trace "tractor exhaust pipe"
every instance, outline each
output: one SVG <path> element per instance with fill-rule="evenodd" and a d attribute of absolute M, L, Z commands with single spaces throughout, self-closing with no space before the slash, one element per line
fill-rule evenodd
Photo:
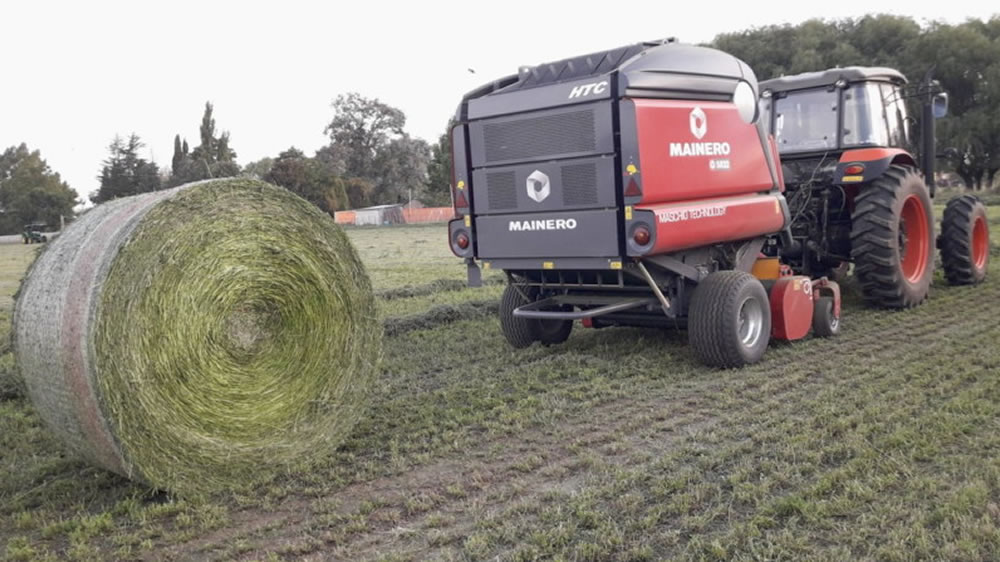
<path fill-rule="evenodd" d="M 933 94 L 929 78 L 925 85 L 927 92 L 922 103 L 922 155 L 921 168 L 929 190 L 930 198 L 934 197 L 936 188 L 935 175 L 936 144 L 935 139 L 935 117 L 933 103 Z"/>
<path fill-rule="evenodd" d="M 936 138 L 936 119 L 944 117 L 947 113 L 948 101 L 947 94 L 942 92 L 939 83 L 932 78 L 935 67 L 931 66 L 925 74 L 918 88 L 922 105 L 921 134 L 921 167 L 929 192 L 930 198 L 934 197 L 936 189 L 935 172 L 935 161 L 937 157 Z"/>

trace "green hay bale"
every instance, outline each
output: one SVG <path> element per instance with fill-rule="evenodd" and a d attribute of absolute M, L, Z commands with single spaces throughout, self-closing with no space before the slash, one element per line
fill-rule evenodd
<path fill-rule="evenodd" d="M 23 286 L 15 309 L 15 352 L 32 401 L 51 428 L 74 451 L 99 466 L 185 495 L 243 487 L 328 452 L 342 440 L 362 411 L 367 390 L 377 370 L 381 336 L 370 282 L 349 240 L 327 215 L 285 190 L 257 181 L 234 179 L 202 182 L 170 190 L 113 201 L 87 212 L 53 242 L 33 266 Z"/>

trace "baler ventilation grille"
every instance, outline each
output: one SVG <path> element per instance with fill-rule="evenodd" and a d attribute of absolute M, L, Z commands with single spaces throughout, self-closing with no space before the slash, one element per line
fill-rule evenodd
<path fill-rule="evenodd" d="M 485 157 L 486 163 L 528 159 L 536 159 L 560 155 L 589 152 L 596 150 L 595 116 L 593 110 L 587 109 L 507 121 L 484 124 Z"/>
<path fill-rule="evenodd" d="M 514 170 L 506 172 L 493 172 L 487 174 L 487 195 L 489 208 L 493 210 L 508 209 L 517 209 L 516 183 Z"/>
<path fill-rule="evenodd" d="M 594 204 L 598 203 L 597 182 L 597 170 L 594 162 L 580 164 L 566 165 L 561 168 L 563 200 L 564 205 L 574 205 Z"/>

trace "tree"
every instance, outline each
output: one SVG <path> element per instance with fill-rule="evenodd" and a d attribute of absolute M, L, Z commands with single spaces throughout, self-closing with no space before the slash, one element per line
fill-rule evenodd
<path fill-rule="evenodd" d="M 373 205 L 374 203 L 372 198 L 375 186 L 368 180 L 361 178 L 347 178 L 344 180 L 344 187 L 349 203 L 349 208 L 357 209 Z"/>
<path fill-rule="evenodd" d="M 431 158 L 427 168 L 427 179 L 422 197 L 422 201 L 426 204 L 437 206 L 447 206 L 451 203 L 452 161 L 452 155 L 450 137 L 450 133 L 453 123 L 449 122 L 448 129 L 439 137 L 438 142 L 431 146 Z"/>
<path fill-rule="evenodd" d="M 215 120 L 213 116 L 214 107 L 211 102 L 206 102 L 199 131 L 201 143 L 189 152 L 186 138 L 181 144 L 179 153 L 177 141 L 179 134 L 175 139 L 174 157 L 170 185 L 176 185 L 211 178 L 230 177 L 239 175 L 241 171 L 235 160 L 237 156 L 230 146 L 230 137 L 228 132 L 223 132 L 217 137 L 215 133 Z"/>
<path fill-rule="evenodd" d="M 109 156 L 103 163 L 101 172 L 99 176 L 100 186 L 98 190 L 90 195 L 90 200 L 96 204 L 116 198 L 154 191 L 161 189 L 159 170 L 155 162 L 148 162 L 137 154 L 144 145 L 137 134 L 133 133 L 125 141 L 116 136 L 109 147 Z"/>
<path fill-rule="evenodd" d="M 912 84 L 922 78 L 927 70 L 933 68 L 934 76 L 950 96 L 950 116 L 940 121 L 937 128 L 938 153 L 951 147 L 948 163 L 970 189 L 992 184 L 1000 170 L 1000 117 L 994 109 L 1000 101 L 1000 15 L 985 21 L 973 20 L 957 25 L 934 23 L 922 28 L 911 18 L 885 14 L 833 21 L 810 20 L 797 26 L 771 26 L 716 36 L 713 45 L 746 61 L 762 80 L 783 75 L 848 65 L 885 66 L 897 68 L 910 78 Z M 912 100 L 910 113 L 918 115 L 918 101 Z"/>
<path fill-rule="evenodd" d="M 426 185 L 427 165 L 431 157 L 430 147 L 425 141 L 408 136 L 403 129 L 406 120 L 403 112 L 376 99 L 366 98 L 355 92 L 337 97 L 333 104 L 335 116 L 325 129 L 330 138 L 330 144 L 318 150 L 315 159 L 331 173 L 350 179 L 345 186 L 351 205 L 355 207 L 371 204 L 399 203 L 407 201 L 410 193 L 421 195 Z"/>
<path fill-rule="evenodd" d="M 405 116 L 402 111 L 386 104 L 377 99 L 368 99 L 354 92 L 338 96 L 332 104 L 336 115 L 323 131 L 331 138 L 332 152 L 344 164 L 340 174 L 349 177 L 374 177 L 375 162 L 379 154 L 386 146 L 392 136 L 401 135 L 405 124 Z"/>
<path fill-rule="evenodd" d="M 59 174 L 52 171 L 38 150 L 30 151 L 24 143 L 18 146 L 9 148 L 0 154 L 0 232 L 7 234 L 20 232 L 26 224 L 41 223 L 54 226 L 60 224 L 60 217 L 73 217 L 73 208 L 78 202 L 76 193 L 60 178 Z"/>
<path fill-rule="evenodd" d="M 405 133 L 391 140 L 378 153 L 374 164 L 375 198 L 380 204 L 399 203 L 407 203 L 411 194 L 419 195 L 426 185 L 428 164 L 430 160 L 430 148 L 426 141 L 411 137 Z"/>
<path fill-rule="evenodd" d="M 187 147 L 186 142 L 182 145 L 180 134 L 175 135 L 174 144 L 174 149 L 171 164 L 171 173 L 177 173 L 181 167 L 185 157 L 187 156 Z"/>
<path fill-rule="evenodd" d="M 307 158 L 302 151 L 292 147 L 280 154 L 264 177 L 265 180 L 295 193 L 316 205 L 325 212 L 331 215 L 336 211 L 347 207 L 349 205 L 344 183 L 341 179 L 327 170 L 313 158 Z"/>
<path fill-rule="evenodd" d="M 242 175 L 256 179 L 262 179 L 266 177 L 272 168 L 274 163 L 275 159 L 270 157 L 265 157 L 257 161 L 251 162 L 245 165 L 242 170 Z"/>

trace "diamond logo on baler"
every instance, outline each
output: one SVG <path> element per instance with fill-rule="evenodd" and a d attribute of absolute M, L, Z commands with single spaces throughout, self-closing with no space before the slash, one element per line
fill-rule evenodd
<path fill-rule="evenodd" d="M 530 198 L 539 203 L 545 200 L 549 195 L 551 190 L 549 177 L 544 173 L 538 170 L 536 170 L 527 177 L 526 183 L 527 193 Z"/>
<path fill-rule="evenodd" d="M 696 106 L 689 115 L 691 133 L 699 140 L 703 138 L 707 132 L 707 116 L 701 108 Z"/>

